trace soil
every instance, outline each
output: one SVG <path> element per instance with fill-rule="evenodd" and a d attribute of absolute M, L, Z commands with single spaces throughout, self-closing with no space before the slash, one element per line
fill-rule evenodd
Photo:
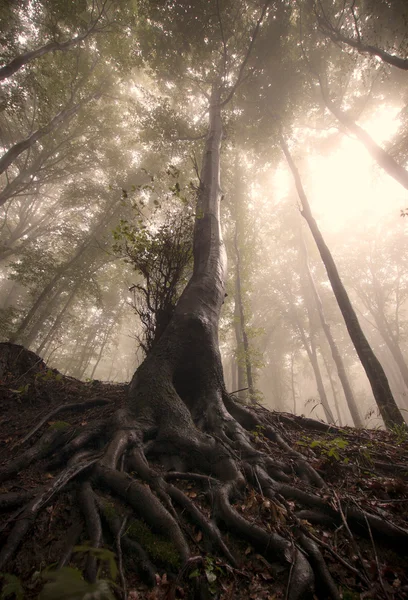
<path fill-rule="evenodd" d="M 392 433 L 379 430 L 356 430 L 348 427 L 329 430 L 318 422 L 284 413 L 271 412 L 261 406 L 256 406 L 257 413 L 277 428 L 289 445 L 301 452 L 330 488 L 330 501 L 337 510 L 336 500 L 346 501 L 349 507 L 357 506 L 406 530 L 408 515 L 408 433 L 402 428 Z M 95 422 L 109 417 L 126 402 L 127 385 L 94 381 L 82 382 L 47 368 L 39 357 L 19 346 L 0 344 L 0 460 L 3 466 L 35 443 L 48 427 L 69 423 L 77 432 Z M 209 547 L 206 537 L 199 527 L 184 519 L 184 533 L 189 541 L 192 557 L 182 569 L 168 547 L 139 520 L 139 535 L 145 535 L 147 548 L 156 568 L 153 589 L 135 567 L 131 557 L 123 550 L 123 569 L 128 599 L 195 598 L 271 600 L 286 597 L 288 582 L 287 569 L 261 555 L 246 541 L 224 530 L 225 540 L 236 560 L 235 568 Z M 294 529 L 302 528 L 316 541 L 343 598 L 354 599 L 380 598 L 397 599 L 408 598 L 408 548 L 393 548 L 377 534 L 352 533 L 347 525 L 347 513 L 342 524 L 334 526 L 329 517 L 325 525 L 314 522 L 313 513 L 295 501 L 285 500 L 285 509 L 264 496 L 260 485 L 235 500 L 234 509 L 248 521 L 268 531 L 278 533 L 296 545 Z M 58 565 L 59 558 L 70 543 L 83 545 L 88 542 L 81 513 L 73 490 L 74 480 L 40 512 L 33 527 L 4 571 L 18 577 L 27 599 L 37 598 L 47 578 L 47 572 Z M 35 462 L 12 478 L 0 484 L 0 494 L 30 492 L 53 479 L 60 468 L 47 458 Z M 201 480 L 172 479 L 171 483 L 181 490 L 209 519 L 212 509 L 210 499 Z M 96 402 L 101 399 L 109 402 L 105 405 L 65 411 L 49 419 L 23 446 L 20 442 L 42 418 L 61 405 L 86 402 Z M 283 449 L 266 437 L 259 426 L 251 435 L 254 446 L 277 460 L 285 458 Z M 128 506 L 105 491 L 103 497 L 121 519 L 130 524 L 133 518 Z M 0 513 L 1 534 L 5 540 L 19 514 L 14 509 Z M 103 547 L 113 552 L 118 563 L 117 540 L 104 533 Z M 80 568 L 84 566 L 84 550 L 72 554 L 67 565 Z M 113 593 L 122 598 L 122 582 L 118 577 Z M 158 473 L 165 473 L 164 465 L 154 464 Z M 111 577 L 105 567 L 99 576 Z M 297 481 L 298 488 L 302 489 L 302 481 Z"/>

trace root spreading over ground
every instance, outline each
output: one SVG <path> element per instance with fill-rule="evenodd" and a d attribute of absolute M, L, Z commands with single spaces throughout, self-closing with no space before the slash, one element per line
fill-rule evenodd
<path fill-rule="evenodd" d="M 95 584 L 110 577 L 105 568 L 106 549 L 114 553 L 118 572 L 112 594 L 130 598 L 285 598 L 289 600 L 312 598 L 408 598 L 408 531 L 406 524 L 408 497 L 408 439 L 405 433 L 332 428 L 318 421 L 269 411 L 261 406 L 244 406 L 224 390 L 218 357 L 211 354 L 211 345 L 203 344 L 199 353 L 187 345 L 180 349 L 173 340 L 190 338 L 193 345 L 206 331 L 196 334 L 189 323 L 189 332 L 171 332 L 171 350 L 164 341 L 138 371 L 129 387 L 98 382 L 83 383 L 49 370 L 36 355 L 16 345 L 0 344 L 1 444 L 0 490 L 1 530 L 0 572 L 18 576 L 29 599 L 37 597 L 51 568 L 57 572 L 70 565 L 81 569 L 85 581 Z"/>

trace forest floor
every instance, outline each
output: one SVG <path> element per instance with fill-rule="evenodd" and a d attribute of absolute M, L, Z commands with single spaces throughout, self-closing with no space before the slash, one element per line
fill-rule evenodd
<path fill-rule="evenodd" d="M 408 436 L 406 431 L 358 430 L 346 427 L 327 432 L 318 430 L 320 423 L 285 413 L 270 412 L 260 405 L 256 410 L 273 423 L 292 447 L 297 447 L 330 487 L 330 502 L 345 500 L 406 530 L 408 521 Z M 149 588 L 133 567 L 131 558 L 123 552 L 123 570 L 129 600 L 197 597 L 197 585 L 201 588 L 200 597 L 207 598 L 266 600 L 286 598 L 287 572 L 282 565 L 268 561 L 244 540 L 225 534 L 228 545 L 237 558 L 238 568 L 230 566 L 224 558 L 209 552 L 205 537 L 198 527 L 185 520 L 184 525 L 193 556 L 188 567 L 180 568 L 165 540 L 139 520 L 139 536 L 144 536 L 144 544 L 158 569 L 154 589 Z M 20 347 L 20 352 L 0 363 L 0 463 L 4 465 L 22 451 L 21 441 L 37 423 L 59 406 L 90 401 L 91 408 L 64 411 L 46 419 L 43 425 L 24 445 L 24 449 L 36 442 L 47 427 L 56 427 L 68 423 L 78 431 L 93 421 L 108 417 L 118 408 L 125 405 L 127 386 L 96 381 L 82 382 L 47 368 L 40 358 Z M 329 521 L 326 525 L 314 524 L 312 511 L 302 510 L 294 517 L 295 502 L 287 501 L 285 511 L 263 496 L 262 491 L 248 490 L 248 494 L 237 500 L 235 509 L 249 521 L 267 530 L 277 532 L 297 544 L 292 532 L 293 527 L 302 527 L 317 542 L 343 598 L 348 599 L 384 598 L 388 600 L 408 598 L 408 547 L 398 552 L 389 548 L 376 536 L 359 536 L 348 529 L 346 515 L 342 524 L 335 529 Z M 82 518 L 74 495 L 70 493 L 72 481 L 39 515 L 30 533 L 5 570 L 19 578 L 26 599 L 37 598 L 49 570 L 58 564 L 58 558 L 72 537 L 82 546 L 88 541 L 81 525 Z M 0 494 L 29 492 L 55 478 L 56 471 L 49 459 L 34 462 L 11 479 L 0 484 Z M 211 507 L 200 481 L 175 480 L 174 484 L 184 491 L 206 516 L 211 516 Z M 277 459 L 282 455 L 282 449 L 262 435 L 262 427 L 251 433 L 255 446 Z M 6 537 L 18 514 L 14 511 L 0 513 L 0 535 Z M 107 493 L 103 496 L 120 516 L 129 518 L 129 508 Z M 81 568 L 84 562 L 84 551 L 72 553 L 69 564 Z M 104 536 L 105 547 L 117 554 L 117 540 Z M 110 402 L 102 406 L 94 405 L 101 398 Z M 155 465 L 159 472 L 164 470 L 161 465 Z M 120 577 L 115 583 L 121 587 Z M 74 523 L 81 524 L 75 531 Z M 12 581 L 6 577 L 3 583 Z"/>

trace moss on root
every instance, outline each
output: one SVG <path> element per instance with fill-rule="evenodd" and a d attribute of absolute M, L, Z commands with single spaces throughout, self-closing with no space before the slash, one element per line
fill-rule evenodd
<path fill-rule="evenodd" d="M 127 535 L 132 539 L 140 544 L 146 551 L 154 562 L 158 561 L 162 563 L 178 569 L 181 565 L 180 555 L 172 542 L 153 532 L 150 528 L 144 521 L 137 519 L 133 519 L 127 529 Z"/>
<path fill-rule="evenodd" d="M 67 429 L 72 426 L 71 425 L 70 423 L 63 421 L 56 421 L 49 424 L 49 428 L 55 430 L 63 430 Z"/>

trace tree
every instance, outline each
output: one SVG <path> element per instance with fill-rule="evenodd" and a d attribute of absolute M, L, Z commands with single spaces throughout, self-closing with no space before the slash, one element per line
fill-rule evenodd
<path fill-rule="evenodd" d="M 360 53 L 378 57 L 385 63 L 400 69 L 408 70 L 408 59 L 394 53 L 403 41 L 403 37 L 400 33 L 401 24 L 407 17 L 405 13 L 406 6 L 398 2 L 388 11 L 388 20 L 393 22 L 394 28 L 390 27 L 384 32 L 384 28 L 374 6 L 367 12 L 367 7 L 357 6 L 355 1 L 350 4 L 344 3 L 341 8 L 340 18 L 336 11 L 339 7 L 335 6 L 336 3 L 329 3 L 325 6 L 323 2 L 315 2 L 313 6 L 319 27 L 323 34 L 327 35 L 334 43 L 351 47 Z M 364 40 L 365 36 L 372 38 L 379 34 L 387 34 L 380 37 L 395 37 L 387 41 L 394 52 L 390 52 L 378 46 Z M 360 17 L 362 7 L 364 10 L 364 18 Z"/>
<path fill-rule="evenodd" d="M 344 319 L 345 323 L 358 355 L 370 382 L 374 397 L 386 426 L 391 427 L 395 425 L 404 425 L 405 422 L 396 404 L 383 368 L 371 348 L 361 328 L 356 314 L 345 289 L 330 251 L 325 243 L 322 235 L 314 218 L 297 169 L 286 143 L 281 136 L 281 146 L 287 160 L 293 176 L 301 204 L 301 213 L 307 223 L 314 238 L 327 272 L 331 285 Z"/>
<path fill-rule="evenodd" d="M 348 407 L 352 416 L 355 427 L 363 427 L 363 422 L 359 414 L 354 396 L 345 368 L 342 358 L 331 332 L 330 326 L 326 320 L 323 310 L 323 306 L 311 271 L 305 241 L 301 231 L 300 240 L 301 254 L 303 258 L 303 262 L 306 273 L 315 301 L 321 324 L 331 351 L 332 357 L 337 369 L 338 376 L 341 382 Z M 329 374 L 331 384 L 332 380 Z"/>
<path fill-rule="evenodd" d="M 284 565 L 288 574 L 286 595 L 289 600 L 311 597 L 315 573 L 321 597 L 340 598 L 318 545 L 297 516 L 295 521 L 296 541 L 283 536 L 279 525 L 274 530 L 253 525 L 232 503 L 250 485 L 288 516 L 291 512 L 289 499 L 294 499 L 313 509 L 318 521 L 330 519 L 340 524 L 348 517 L 353 525 L 371 533 L 378 530 L 391 541 L 406 542 L 408 534 L 377 516 L 341 502 L 333 506 L 327 499 L 328 488 L 316 470 L 299 451 L 291 447 L 260 410 L 243 406 L 226 392 L 218 343 L 218 324 L 225 293 L 225 253 L 220 220 L 220 172 L 223 123 L 234 95 L 250 74 L 251 57 L 272 3 L 262 5 L 226 3 L 222 10 L 206 2 L 199 5 L 159 2 L 141 4 L 143 27 L 150 28 L 145 41 L 152 56 L 152 64 L 169 72 L 169 61 L 175 69 L 175 79 L 194 65 L 193 76 L 203 75 L 199 86 L 204 86 L 208 131 L 203 147 L 193 237 L 193 273 L 178 301 L 168 325 L 132 378 L 125 408 L 118 410 L 111 422 L 93 423 L 78 432 L 67 431 L 67 426 L 51 428 L 26 452 L 6 464 L 0 473 L 0 480 L 5 480 L 37 458 L 55 455 L 64 465 L 54 479 L 38 492 L 18 514 L 0 553 L 1 568 L 8 563 L 42 508 L 70 482 L 78 483 L 78 499 L 91 545 L 84 550 L 88 558 L 85 573 L 94 593 L 102 540 L 102 512 L 117 542 L 119 557 L 125 521 L 120 522 L 102 499 L 99 489 L 107 489 L 134 509 L 144 520 L 145 527 L 157 528 L 171 542 L 173 561 L 185 574 L 195 562 L 182 526 L 182 517 L 173 504 L 180 506 L 203 529 L 211 544 L 233 564 L 237 563 L 217 523 L 208 517 L 171 479 L 193 478 L 208 486 L 215 515 L 229 531 L 244 538 L 260 552 Z M 259 431 L 281 451 L 282 458 L 276 460 L 256 447 L 250 434 Z M 155 572 L 140 544 L 130 543 L 129 547 L 154 583 Z M 0 496 L 0 502 L 9 506 L 27 499 L 27 493 Z M 156 52 L 165 37 L 168 56 Z M 227 10 L 234 17 L 227 30 L 224 17 Z M 324 496 L 304 490 L 306 485 L 323 491 Z M 291 477 L 294 470 L 303 482 L 292 485 Z M 175 53 L 172 44 L 186 51 Z M 183 57 L 185 61 L 181 70 L 176 68 Z M 215 581 L 208 569 L 207 582 Z M 154 459 L 165 468 L 155 467 Z M 104 404 L 104 398 L 92 400 Z M 10 355 L 16 350 L 7 346 Z"/>

